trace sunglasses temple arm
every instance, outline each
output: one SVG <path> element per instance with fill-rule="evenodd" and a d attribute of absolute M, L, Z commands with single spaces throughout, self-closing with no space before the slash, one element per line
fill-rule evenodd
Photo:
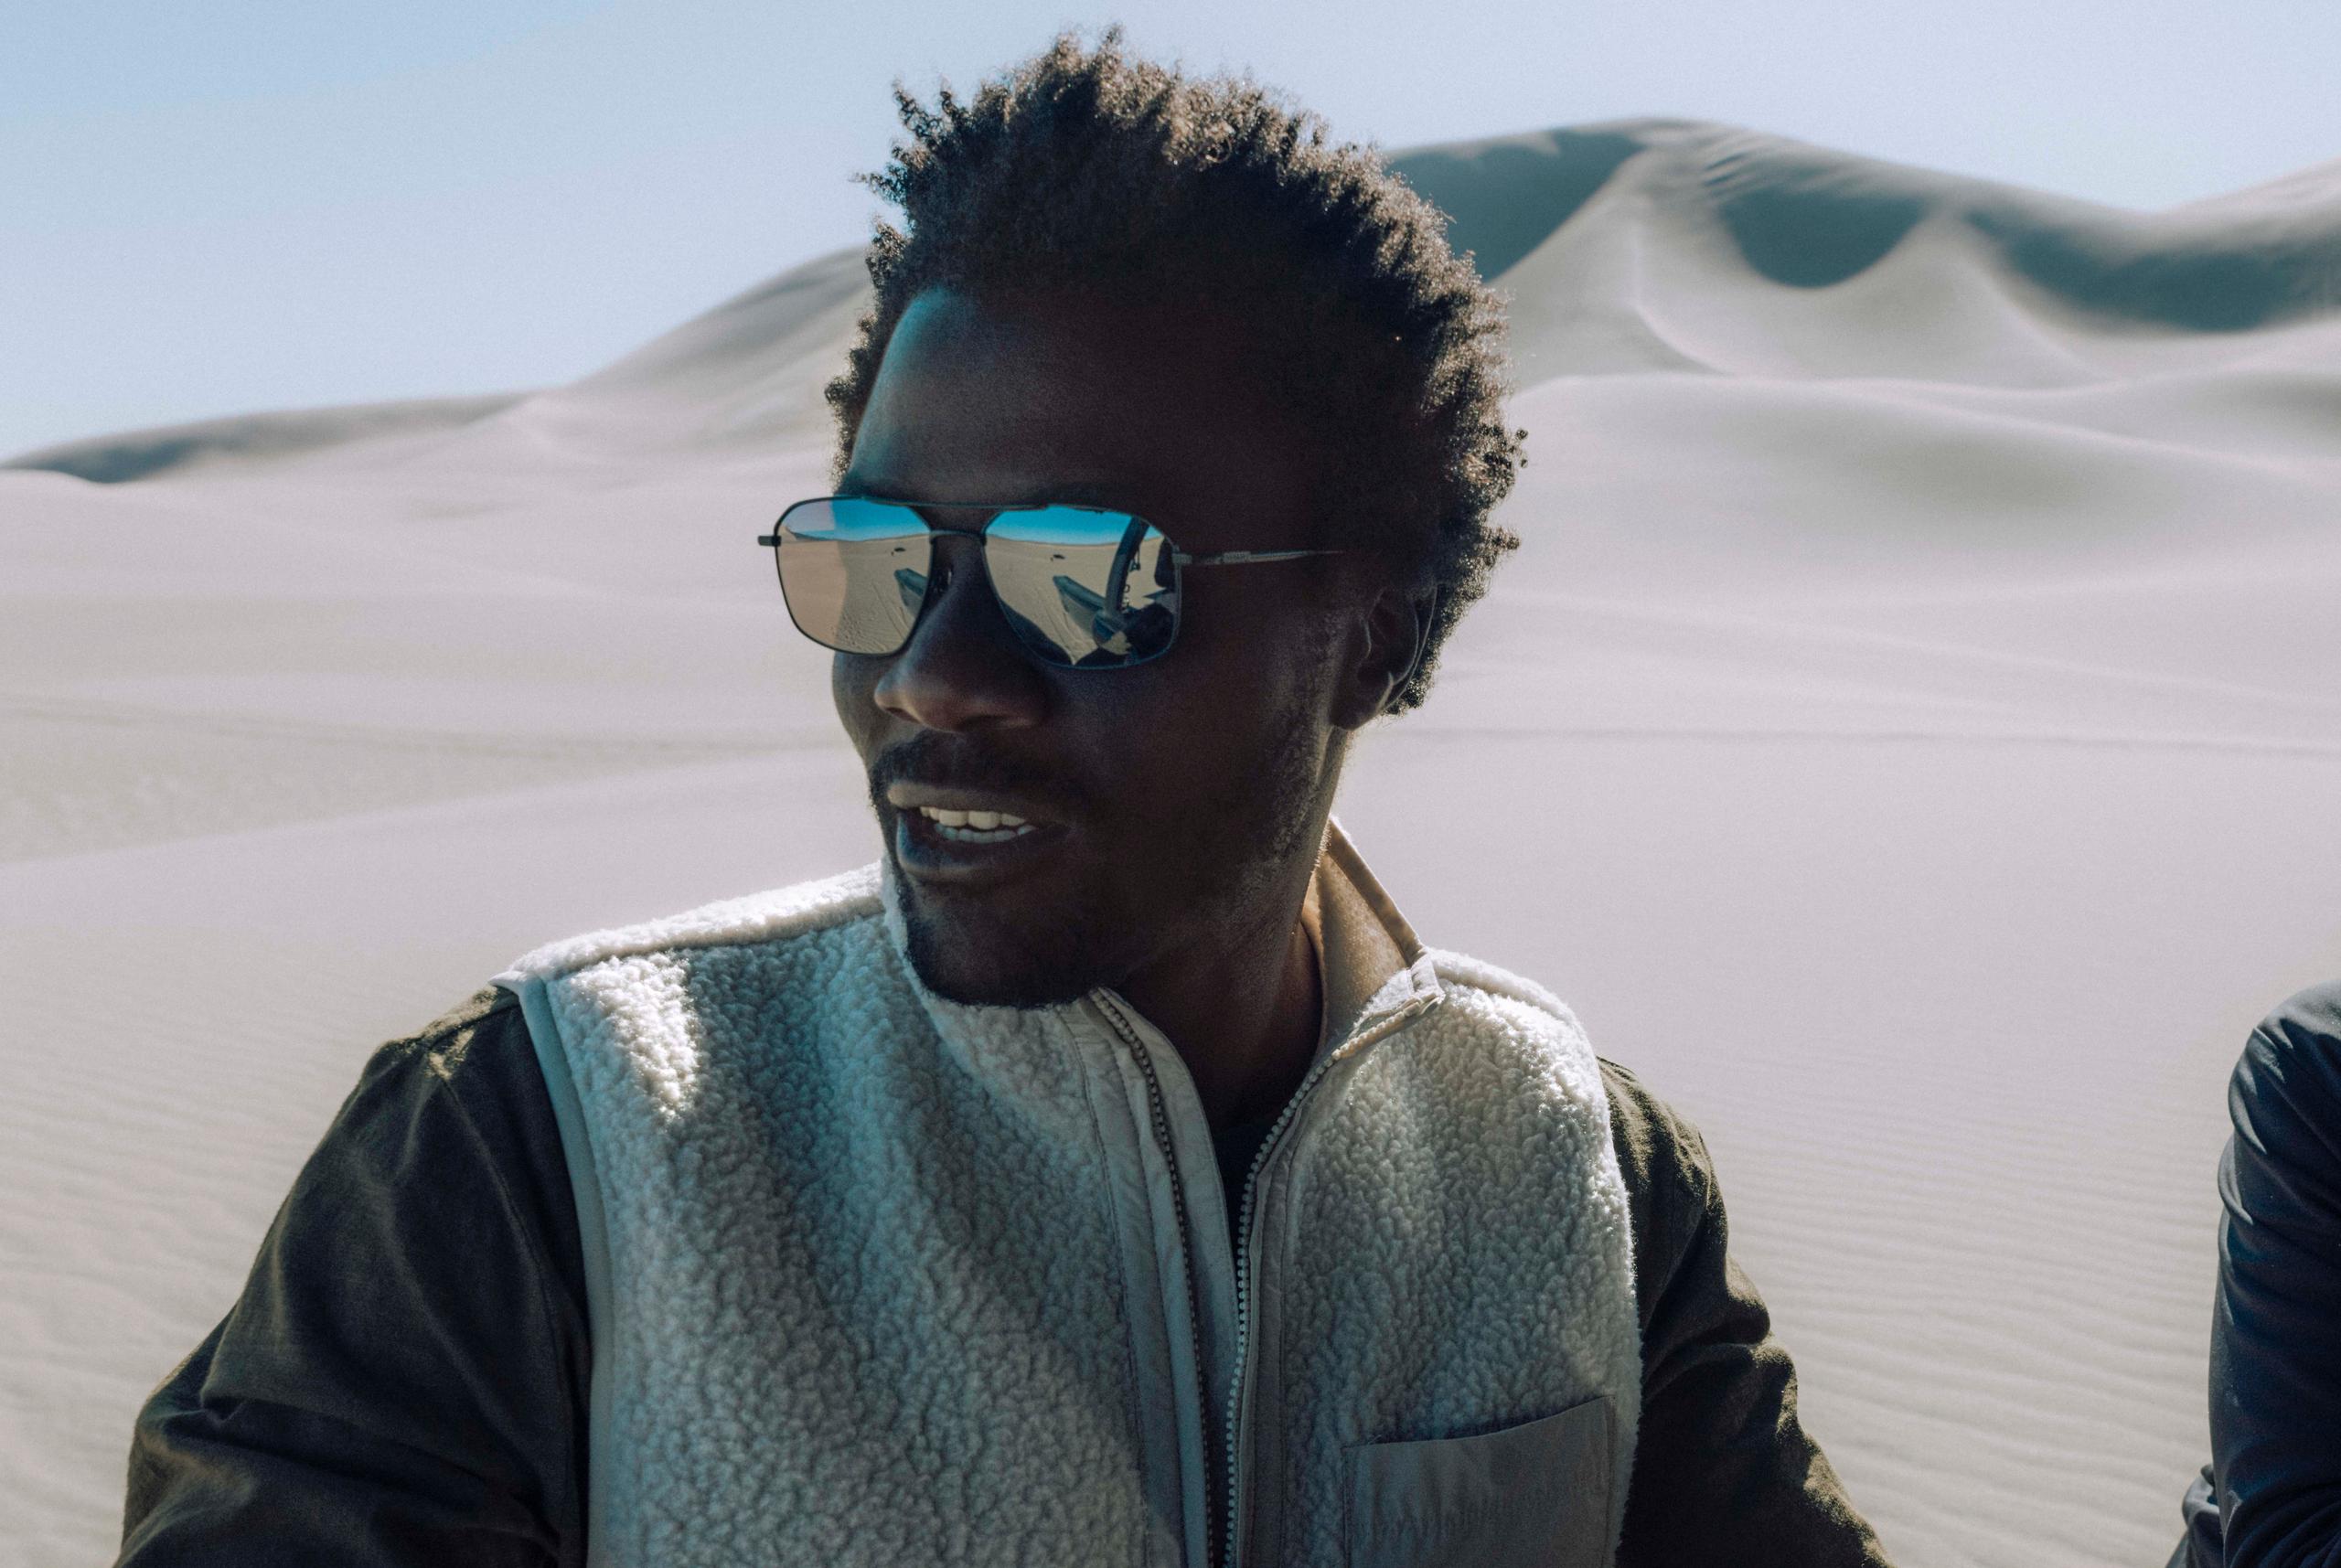
<path fill-rule="evenodd" d="M 1280 550 L 1235 550 L 1197 555 L 1175 551 L 1173 559 L 1180 567 L 1256 563 L 1346 553 L 1338 548 Z"/>

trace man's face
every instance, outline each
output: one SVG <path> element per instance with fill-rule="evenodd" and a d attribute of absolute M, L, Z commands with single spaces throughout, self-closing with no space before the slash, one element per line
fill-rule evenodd
<path fill-rule="evenodd" d="M 913 964 L 928 987 L 957 1001 L 1032 1007 L 1067 998 L 1249 939 L 1299 859 L 1312 859 L 1338 765 L 1333 671 L 1340 656 L 1337 557 L 1188 570 L 1177 641 L 1164 656 L 1125 670 L 1075 670 L 1040 665 L 1023 652 L 990 592 L 973 536 L 938 539 L 927 606 L 907 647 L 893 656 L 836 656 L 833 699 L 871 775 L 874 805 L 904 901 Z M 887 347 L 840 490 L 913 503 L 1071 501 L 1137 513 L 1188 552 L 1309 547 L 1304 465 L 1234 329 L 1160 308 L 1115 306 L 1061 293 L 998 304 L 937 289 L 914 300 Z M 939 823 L 935 810 L 1002 812 L 1032 825 L 1014 836 Z M 926 517 L 938 528 L 975 528 L 983 513 L 936 509 Z"/>

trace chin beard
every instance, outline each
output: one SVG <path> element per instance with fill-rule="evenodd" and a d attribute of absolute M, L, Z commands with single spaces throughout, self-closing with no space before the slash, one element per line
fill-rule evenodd
<path fill-rule="evenodd" d="M 949 1003 L 1032 1010 L 1069 1004 L 1117 978 L 1110 965 L 1083 940 L 1084 921 L 1051 923 L 1054 930 L 1032 933 L 1011 931 L 991 922 L 979 933 L 918 907 L 914 893 L 903 901 L 906 956 L 920 984 Z"/>
<path fill-rule="evenodd" d="M 1109 892 L 1097 901 L 1021 920 L 952 898 L 897 885 L 905 955 L 918 981 L 934 996 L 955 1004 L 1035 1010 L 1074 1003 L 1099 987 L 1119 988 L 1142 967 L 1152 946 L 1184 927 L 1191 933 L 1246 929 L 1250 912 L 1273 885 L 1279 855 L 1265 855 L 1243 863 L 1226 886 L 1197 891 L 1168 929 L 1147 924 L 1148 914 L 1160 920 L 1164 911 L 1121 907 Z M 1277 844 L 1279 854 L 1291 854 L 1300 835 L 1288 832 L 1294 844 Z"/>
<path fill-rule="evenodd" d="M 1272 757 L 1229 809 L 1198 814 L 1223 826 L 1220 837 L 1193 845 L 1182 866 L 1120 876 L 1073 872 L 1057 891 L 1064 901 L 1040 911 L 1020 899 L 989 908 L 985 897 L 916 887 L 889 860 L 885 869 L 908 962 L 921 986 L 947 1003 L 1033 1010 L 1074 1003 L 1099 987 L 1119 988 L 1165 948 L 1209 948 L 1215 934 L 1254 929 L 1263 900 L 1271 897 L 1290 860 L 1320 852 L 1324 820 L 1317 756 L 1289 751 Z M 1133 879 L 1151 891 L 1134 894 Z"/>

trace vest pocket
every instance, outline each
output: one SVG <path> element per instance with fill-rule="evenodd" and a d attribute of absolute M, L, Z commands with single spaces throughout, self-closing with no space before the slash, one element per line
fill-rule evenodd
<path fill-rule="evenodd" d="M 1550 1416 L 1470 1437 L 1366 1445 L 1349 1449 L 1348 1563 L 1355 1568 L 1608 1568 L 1611 1562 L 1612 1412 L 1608 1399 L 1597 1396 Z"/>

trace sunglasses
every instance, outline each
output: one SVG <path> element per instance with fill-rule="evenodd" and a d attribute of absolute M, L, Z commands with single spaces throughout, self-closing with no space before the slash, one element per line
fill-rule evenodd
<path fill-rule="evenodd" d="M 958 503 L 914 505 L 859 496 L 836 496 L 795 503 L 757 543 L 773 549 L 786 603 L 796 628 L 823 646 L 850 654 L 888 656 L 906 646 L 928 599 L 935 539 L 946 535 L 978 538 L 988 582 L 1002 613 L 1025 650 L 1044 665 L 1080 669 L 1122 669 L 1161 656 L 1174 642 L 1182 610 L 1182 572 L 1188 568 L 1258 563 L 1342 553 L 1335 549 L 1237 550 L 1198 555 L 1181 550 L 1151 523 L 1127 512 L 1063 504 L 1001 506 Z M 992 514 L 976 532 L 934 528 L 921 514 L 938 510 L 973 510 Z"/>

